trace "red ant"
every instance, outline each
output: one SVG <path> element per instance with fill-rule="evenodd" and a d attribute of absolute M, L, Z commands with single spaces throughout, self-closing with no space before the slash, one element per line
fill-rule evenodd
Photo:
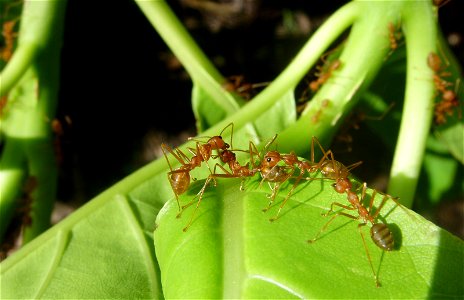
<path fill-rule="evenodd" d="M 341 60 L 337 59 L 333 61 L 328 63 L 326 61 L 322 67 L 318 66 L 317 65 L 318 72 L 316 72 L 317 79 L 309 83 L 309 86 L 312 92 L 316 92 L 332 75 L 333 72 L 341 67 Z"/>
<path fill-rule="evenodd" d="M 332 75 L 332 73 L 341 67 L 342 62 L 338 59 L 332 60 L 334 61 L 326 62 L 323 57 L 322 59 L 324 62 L 322 66 L 316 66 L 317 72 L 315 73 L 316 79 L 312 81 L 308 84 L 309 88 L 313 93 L 317 91 L 323 84 L 327 82 Z M 307 97 L 308 89 L 305 89 L 299 99 L 300 103 L 297 108 L 297 112 L 300 113 L 303 111 L 306 104 L 305 101 Z"/>
<path fill-rule="evenodd" d="M 385 56 L 385 61 L 399 46 L 399 45 L 398 41 L 401 39 L 402 35 L 401 31 L 399 31 L 400 27 L 400 23 L 398 23 L 398 27 L 395 28 L 395 25 L 391 22 L 389 22 L 388 27 L 388 37 L 390 45 L 390 50 L 386 57 Z"/>
<path fill-rule="evenodd" d="M 325 99 L 321 102 L 321 106 L 317 111 L 311 118 L 311 122 L 315 124 L 318 122 L 322 113 L 325 109 L 325 108 L 329 106 L 330 102 L 330 100 L 329 99 Z"/>
<path fill-rule="evenodd" d="M 372 210 L 373 204 L 377 190 L 373 191 L 368 208 L 364 207 L 363 204 L 366 194 L 367 187 L 366 183 L 363 183 L 361 196 L 361 200 L 352 189 L 352 183 L 348 177 L 351 170 L 363 162 L 355 163 L 347 167 L 334 159 L 333 153 L 330 150 L 324 153 L 323 161 L 317 168 L 321 170 L 321 172 L 325 177 L 336 181 L 333 185 L 336 192 L 341 194 L 346 193 L 348 202 L 350 202 L 351 206 L 344 205 L 337 202 L 332 203 L 330 209 L 324 216 L 328 216 L 330 212 L 334 212 L 334 206 L 338 206 L 346 210 L 357 210 L 359 216 L 355 216 L 342 212 L 338 212 L 326 223 L 312 240 L 308 240 L 309 244 L 315 242 L 319 236 L 337 216 L 342 215 L 357 220 L 361 219 L 363 223 L 359 224 L 358 227 L 361 235 L 368 260 L 372 270 L 377 287 L 381 286 L 373 267 L 363 234 L 360 228 L 368 223 L 373 224 L 370 230 L 371 234 L 371 238 L 376 245 L 383 250 L 390 251 L 394 249 L 394 240 L 393 235 L 385 223 L 377 223 L 376 220 L 387 199 L 393 200 L 397 205 L 401 207 L 397 199 L 389 195 L 384 194 L 381 204 L 372 215 Z M 324 158 L 329 158 L 327 161 Z"/>
<path fill-rule="evenodd" d="M 447 87 L 452 86 L 452 83 L 448 82 L 447 81 L 442 79 L 442 77 L 447 77 L 451 76 L 451 73 L 449 72 L 444 71 L 444 67 L 440 57 L 436 54 L 436 53 L 432 52 L 428 55 L 427 59 L 427 63 L 430 68 L 434 71 L 433 79 L 435 86 L 438 91 L 443 93 L 446 91 Z"/>
<path fill-rule="evenodd" d="M 14 42 L 17 36 L 17 32 L 14 32 L 14 28 L 18 20 L 19 19 L 16 19 L 14 20 L 5 21 L 3 25 L 2 32 L 2 37 L 3 35 L 5 41 L 5 45 L 1 50 L 1 59 L 8 62 L 13 54 Z"/>
<path fill-rule="evenodd" d="M 196 212 L 202 200 L 205 191 L 211 180 L 215 181 L 217 177 L 218 178 L 241 178 L 242 180 L 240 187 L 240 190 L 243 190 L 244 179 L 250 177 L 254 176 L 258 169 L 253 167 L 254 163 L 253 157 L 255 153 L 257 153 L 256 147 L 254 146 L 253 142 L 250 142 L 248 152 L 250 155 L 252 163 L 252 167 L 250 170 L 250 162 L 242 166 L 236 159 L 236 154 L 232 151 L 243 151 L 245 150 L 229 149 L 229 147 L 222 148 L 218 150 L 217 158 L 218 156 L 221 161 L 229 166 L 230 171 L 226 170 L 223 166 L 216 163 L 214 167 L 213 171 L 207 178 L 202 188 L 197 195 L 198 197 L 195 208 L 187 224 L 183 229 L 184 232 L 188 230 L 192 222 Z M 195 198 L 193 201 L 182 207 L 182 210 L 191 205 L 195 202 Z M 216 170 L 217 167 L 221 169 L 224 173 L 217 173 Z M 232 125 L 232 132 L 233 130 L 233 122 Z M 231 144 L 232 142 L 232 136 L 231 138 Z M 179 217 L 181 213 L 179 213 L 178 216 Z"/>
<path fill-rule="evenodd" d="M 434 72 L 433 78 L 434 84 L 436 89 L 441 95 L 442 100 L 436 104 L 434 111 L 435 119 L 435 124 L 441 124 L 446 123 L 445 114 L 452 115 L 453 113 L 453 108 L 459 106 L 459 101 L 457 97 L 457 92 L 447 89 L 453 85 L 453 84 L 441 78 L 451 76 L 451 73 L 444 70 L 445 68 L 439 56 L 436 53 L 432 52 L 428 55 L 427 60 L 428 65 Z M 459 86 L 456 84 L 456 88 Z"/>
<path fill-rule="evenodd" d="M 5 95 L 1 97 L 0 98 L 0 118 L 4 116 L 5 110 L 5 108 L 8 103 L 8 99 L 6 95 Z"/>
<path fill-rule="evenodd" d="M 12 19 L 3 22 L 2 31 L 2 35 L 4 39 L 5 44 L 0 51 L 0 59 L 5 61 L 9 61 L 13 54 L 14 42 L 18 35 L 18 33 L 14 31 L 16 25 L 21 17 L 16 17 Z M 9 14 L 9 10 L 16 6 L 20 5 L 24 2 L 21 0 L 19 1 L 13 2 L 6 7 L 5 11 L 2 16 L 4 19 Z"/>
<path fill-rule="evenodd" d="M 363 182 L 361 195 L 361 199 L 358 198 L 357 194 L 349 189 L 346 190 L 347 198 L 351 205 L 349 206 L 336 202 L 332 203 L 328 212 L 322 215 L 327 216 L 332 212 L 334 212 L 334 205 L 346 210 L 356 210 L 358 213 L 357 217 L 343 212 L 336 212 L 332 217 L 321 229 L 314 238 L 308 241 L 308 243 L 314 243 L 319 237 L 322 232 L 325 231 L 329 224 L 337 217 L 341 215 L 356 220 L 362 220 L 358 227 L 370 266 L 373 273 L 376 286 L 380 288 L 380 283 L 377 275 L 374 269 L 372 262 L 361 227 L 369 223 L 372 224 L 370 231 L 372 241 L 380 248 L 386 251 L 390 251 L 394 249 L 394 239 L 392 233 L 386 224 L 377 222 L 376 220 L 387 199 L 397 200 L 388 195 L 384 195 L 381 203 L 374 213 L 372 213 L 373 203 L 377 192 L 375 189 L 370 198 L 369 207 L 367 208 L 362 204 L 366 196 L 367 185 Z"/>
<path fill-rule="evenodd" d="M 261 87 L 267 86 L 270 82 L 256 83 L 255 84 L 249 83 L 244 81 L 244 76 L 242 75 L 235 75 L 227 78 L 227 80 L 222 86 L 224 89 L 230 92 L 236 92 L 238 95 L 246 100 L 250 100 L 255 93 L 254 94 L 254 89 Z"/>
<path fill-rule="evenodd" d="M 196 142 L 196 148 L 188 148 L 188 150 L 193 156 L 192 158 L 188 158 L 188 156 L 178 148 L 173 149 L 163 143 L 161 145 L 162 150 L 171 171 L 167 173 L 168 178 L 176 198 L 180 213 L 184 209 L 180 204 L 178 197 L 186 191 L 190 185 L 190 172 L 195 168 L 200 166 L 202 162 L 207 162 L 212 156 L 212 151 L 215 150 L 226 150 L 230 146 L 226 143 L 225 143 L 221 136 L 216 136 L 210 137 L 206 143 Z M 168 159 L 167 152 L 171 153 L 178 162 L 182 165 L 174 171 Z M 230 124 L 225 127 L 221 133 L 222 134 L 226 128 L 230 127 Z M 208 163 L 207 165 L 210 170 Z"/>
<path fill-rule="evenodd" d="M 282 202 L 275 216 L 269 219 L 271 222 L 277 220 L 282 209 L 292 194 L 297 185 L 301 180 L 306 172 L 309 173 L 313 173 L 324 166 L 323 162 L 327 159 L 327 155 L 331 153 L 330 150 L 316 165 L 314 155 L 314 143 L 317 143 L 322 151 L 325 152 L 316 137 L 313 137 L 311 147 L 311 161 L 301 160 L 298 157 L 293 151 L 288 154 L 282 154 L 277 151 L 268 151 L 265 155 L 262 163 L 260 169 L 259 169 L 263 179 L 262 181 L 275 182 L 274 187 L 270 187 L 273 192 L 270 196 L 271 200 L 267 208 L 263 209 L 263 211 L 269 210 L 282 183 L 291 178 L 296 178 L 296 179 L 292 187 Z M 296 177 L 293 176 L 296 168 L 300 169 L 300 174 Z M 266 145 L 265 149 L 267 149 L 271 143 L 275 140 L 276 136 Z M 286 165 L 278 165 L 279 161 Z M 304 178 L 307 180 L 313 178 Z"/>
<path fill-rule="evenodd" d="M 281 185 L 286 181 L 291 178 L 295 169 L 294 165 L 285 166 L 281 165 L 277 165 L 279 161 L 283 159 L 279 152 L 275 151 L 270 151 L 265 154 L 263 159 L 258 169 L 261 175 L 262 179 L 260 185 L 261 186 L 264 181 L 267 181 L 271 189 L 272 193 L 267 197 L 271 199 L 267 207 L 263 209 L 264 212 L 268 210 L 271 206 L 274 201 L 277 194 L 279 190 Z M 269 219 L 272 221 L 275 219 Z M 273 186 L 270 184 L 273 183 Z"/>

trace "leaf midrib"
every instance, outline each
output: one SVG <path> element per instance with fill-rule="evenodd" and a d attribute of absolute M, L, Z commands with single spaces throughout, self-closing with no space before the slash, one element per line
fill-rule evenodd
<path fill-rule="evenodd" d="M 242 294 L 245 277 L 244 252 L 244 236 L 243 225 L 244 203 L 243 199 L 245 194 L 235 191 L 239 189 L 240 181 L 238 178 L 234 184 L 220 185 L 228 187 L 225 189 L 221 189 L 223 194 L 223 207 L 222 211 L 223 229 L 223 299 L 236 299 L 241 298 Z"/>

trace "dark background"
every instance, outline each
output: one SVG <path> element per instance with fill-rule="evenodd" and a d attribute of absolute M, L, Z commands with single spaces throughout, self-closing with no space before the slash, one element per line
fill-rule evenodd
<path fill-rule="evenodd" d="M 61 165 L 58 199 L 70 207 L 77 207 L 142 166 L 160 155 L 159 146 L 162 141 L 175 145 L 182 143 L 187 137 L 195 135 L 194 119 L 190 104 L 191 82 L 187 74 L 132 0 L 111 1 L 92 1 L 68 0 L 62 57 L 61 86 L 57 118 L 64 124 L 65 130 L 60 140 L 63 156 Z M 332 13 L 348 1 L 260 1 L 232 0 L 224 3 L 243 2 L 245 9 L 240 14 L 225 16 L 219 10 L 207 13 L 191 5 L 194 1 L 185 0 L 168 2 L 200 46 L 224 76 L 243 74 L 248 82 L 263 82 L 273 80 L 284 68 L 318 26 Z M 462 13 L 464 9 L 463 1 L 453 0 L 440 8 L 440 22 L 444 33 L 451 41 L 451 47 L 462 63 L 464 58 Z M 294 27 L 284 26 L 284 19 L 294 21 Z M 64 122 L 68 116 L 72 123 Z"/>

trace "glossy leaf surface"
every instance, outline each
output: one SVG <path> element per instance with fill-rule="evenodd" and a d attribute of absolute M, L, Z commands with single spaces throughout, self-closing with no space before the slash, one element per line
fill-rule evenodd
<path fill-rule="evenodd" d="M 157 228 L 154 234 L 157 257 L 160 265 L 163 289 L 167 298 L 363 298 L 418 298 L 436 296 L 457 296 L 463 294 L 462 282 L 463 242 L 412 212 L 395 206 L 390 199 L 380 213 L 396 238 L 397 249 L 385 253 L 373 243 L 369 235 L 369 226 L 361 226 L 375 270 L 378 274 L 382 287 L 376 288 L 358 228 L 358 222 L 346 217 L 340 216 L 331 223 L 315 243 L 310 244 L 306 240 L 313 238 L 330 218 L 320 215 L 328 210 L 332 201 L 347 204 L 345 196 L 336 193 L 328 181 L 317 180 L 299 185 L 276 222 L 269 222 L 269 218 L 274 215 L 279 204 L 289 190 L 290 186 L 283 186 L 272 209 L 265 213 L 261 210 L 267 206 L 269 189 L 266 184 L 259 188 L 259 179 L 252 179 L 246 185 L 245 191 L 239 191 L 240 179 L 225 179 L 209 187 L 187 233 L 182 231 L 193 211 L 193 206 L 187 209 L 180 219 L 176 218 L 177 208 L 175 202 L 169 201 L 157 217 Z M 190 201 L 204 181 L 196 182 L 193 192 L 182 197 L 183 201 Z M 382 198 L 379 194 L 376 199 L 377 206 Z M 346 212 L 356 215 L 353 211 Z"/>
<path fill-rule="evenodd" d="M 169 191 L 163 188 L 162 181 L 159 176 L 142 184 L 130 194 L 103 195 L 95 199 L 21 249 L 2 263 L 1 276 L 1 299 L 66 298 L 163 298 L 159 279 L 159 270 L 155 257 L 152 235 L 156 213 L 162 205 L 153 200 L 153 195 L 164 192 L 165 194 Z M 166 178 L 163 172 L 160 177 Z"/>

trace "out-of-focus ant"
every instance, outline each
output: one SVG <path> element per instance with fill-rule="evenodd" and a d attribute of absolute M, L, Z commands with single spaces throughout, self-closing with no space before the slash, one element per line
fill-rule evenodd
<path fill-rule="evenodd" d="M 256 93 L 256 89 L 269 85 L 269 82 L 255 83 L 250 83 L 245 81 L 245 77 L 242 75 L 234 75 L 228 77 L 226 82 L 222 86 L 226 91 L 237 93 L 241 97 L 246 100 L 250 100 Z"/>
<path fill-rule="evenodd" d="M 441 98 L 439 102 L 435 104 L 434 111 L 434 120 L 436 124 L 440 125 L 446 122 L 446 115 L 452 115 L 454 112 L 454 108 L 460 106 L 459 100 L 457 96 L 457 90 L 459 86 L 459 82 L 458 80 L 455 86 L 455 91 L 449 88 L 453 87 L 453 83 L 447 81 L 442 78 L 451 76 L 451 72 L 445 71 L 448 64 L 444 65 L 441 59 L 437 53 L 431 52 L 427 58 L 427 63 L 430 68 L 434 72 L 433 79 L 434 84 L 437 91 Z"/>

